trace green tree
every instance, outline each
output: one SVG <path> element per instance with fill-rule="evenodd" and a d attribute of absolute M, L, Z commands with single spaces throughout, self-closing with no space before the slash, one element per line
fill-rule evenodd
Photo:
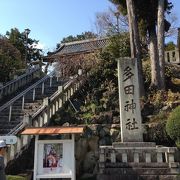
<path fill-rule="evenodd" d="M 13 28 L 15 29 L 11 29 L 11 30 L 6 32 L 6 36 L 10 43 L 19 50 L 22 56 L 22 58 L 25 58 L 25 44 L 24 39 L 25 39 L 22 35 L 17 28 Z"/>
<path fill-rule="evenodd" d="M 71 35 L 62 39 L 62 41 L 56 45 L 56 49 L 58 49 L 59 48 L 61 44 L 66 43 L 77 41 L 84 40 L 88 39 L 97 38 L 97 35 L 92 32 L 88 31 L 87 32 L 83 32 L 82 34 L 74 36 Z"/>
<path fill-rule="evenodd" d="M 166 130 L 169 136 L 175 141 L 177 146 L 180 148 L 180 106 L 179 106 L 175 108 L 170 115 L 167 122 L 166 126 Z"/>
<path fill-rule="evenodd" d="M 116 86 L 117 88 L 117 58 L 122 57 L 126 57 L 130 56 L 130 51 L 129 34 L 127 33 L 123 33 L 117 35 L 111 36 L 110 41 L 107 47 L 103 49 L 103 50 L 100 54 L 101 56 L 100 61 L 97 67 L 98 68 L 91 69 L 96 72 L 95 73 L 96 79 L 98 79 L 103 82 L 113 82 Z"/>
<path fill-rule="evenodd" d="M 168 51 L 175 50 L 176 45 L 175 45 L 173 41 L 168 42 L 165 46 L 165 50 Z"/>
<path fill-rule="evenodd" d="M 22 68 L 23 66 L 22 60 L 21 59 L 21 55 L 20 51 L 11 44 L 6 38 L 2 37 L 0 39 L 0 70 L 1 68 L 0 75 L 0 80 L 1 82 L 5 82 L 11 79 L 11 75 L 13 75 L 15 73 L 16 69 Z"/>
<path fill-rule="evenodd" d="M 133 1 L 134 3 L 135 10 L 135 14 L 137 18 L 138 26 L 141 37 L 147 37 L 149 42 L 149 46 L 151 63 L 151 86 L 156 86 L 154 87 L 160 88 L 160 79 L 161 81 L 160 75 L 159 60 L 158 56 L 157 39 L 157 34 L 156 30 L 158 10 L 158 1 L 156 0 L 150 0 L 146 1 L 140 0 L 136 0 L 138 1 Z M 117 0 L 109 0 L 113 3 L 116 4 L 119 10 L 126 15 L 127 13 L 126 0 L 121 0 L 123 1 Z M 172 4 L 167 1 L 169 0 L 165 0 L 164 5 L 164 11 L 169 14 L 172 7 Z M 165 19 L 164 21 L 165 31 L 169 31 L 168 30 L 170 26 L 170 23 Z"/>
<path fill-rule="evenodd" d="M 28 63 L 32 63 L 31 62 L 36 60 L 41 59 L 42 55 L 42 50 L 38 48 L 37 47 L 39 41 L 34 39 L 29 38 L 29 36 L 26 40 L 26 37 L 25 32 L 21 32 L 16 28 L 15 28 L 8 31 L 6 33 L 6 37 L 10 40 L 8 41 L 17 48 L 20 51 L 23 61 L 26 57 Z M 26 56 L 26 52 L 27 53 L 27 57 Z M 25 64 L 25 62 L 24 60 L 24 64 Z"/>

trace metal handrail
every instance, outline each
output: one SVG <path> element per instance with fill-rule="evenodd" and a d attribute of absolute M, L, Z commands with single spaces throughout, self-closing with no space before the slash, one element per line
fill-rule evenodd
<path fill-rule="evenodd" d="M 31 74 L 35 72 L 36 71 L 40 70 L 40 68 L 34 68 L 36 69 L 32 69 L 31 71 L 21 75 L 22 76 L 18 76 L 17 79 L 12 80 L 6 83 L 4 86 L 0 87 L 0 91 L 1 90 L 12 84 L 17 81 L 25 77 L 26 76 Z"/>
<path fill-rule="evenodd" d="M 8 134 L 15 134 L 25 126 L 25 123 L 24 122 L 20 122 L 17 126 L 12 129 Z M 74 79 L 71 79 L 62 85 L 64 90 L 68 88 L 78 77 L 77 75 L 72 78 Z M 47 107 L 47 105 L 44 105 L 40 107 L 34 114 L 29 117 L 32 119 L 33 119 Z M 59 92 L 58 90 L 48 98 L 51 103 L 56 97 L 62 93 L 64 92 Z M 52 76 L 54 72 L 52 72 L 52 73 L 47 76 Z M 71 101 L 70 103 L 72 103 Z"/>
<path fill-rule="evenodd" d="M 2 106 L 0 108 L 0 112 L 4 109 L 8 107 L 12 104 L 17 100 L 23 96 L 28 92 L 33 89 L 40 84 L 46 80 L 55 73 L 53 72 L 51 72 L 51 73 L 47 75 L 41 79 L 37 82 L 35 83 L 31 86 L 15 97 L 6 103 Z"/>
<path fill-rule="evenodd" d="M 22 129 L 25 125 L 23 121 L 21 122 L 14 127 L 7 135 L 14 135 Z"/>

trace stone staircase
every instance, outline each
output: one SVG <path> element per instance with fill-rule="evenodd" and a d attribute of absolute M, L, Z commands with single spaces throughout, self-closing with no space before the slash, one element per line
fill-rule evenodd
<path fill-rule="evenodd" d="M 12 91 L 5 99 L 2 95 L 0 106 L 0 136 L 11 135 L 17 135 L 17 144 L 12 145 L 8 148 L 8 152 L 5 158 L 5 163 L 18 157 L 28 146 L 32 138 L 31 136 L 19 136 L 18 133 L 27 126 L 32 127 L 40 127 L 48 125 L 51 117 L 62 107 L 64 103 L 69 102 L 67 103 L 72 103 L 70 99 L 80 88 L 83 83 L 84 83 L 86 79 L 86 75 L 76 75 L 67 79 L 60 80 L 59 78 L 55 76 L 54 71 L 50 74 L 35 80 L 33 78 L 18 89 L 16 91 Z M 1 94 L 5 93 L 4 88 L 2 88 Z M 13 84 L 18 84 L 14 80 Z M 12 87 L 5 87 L 10 89 Z"/>
<path fill-rule="evenodd" d="M 37 81 L 43 76 L 40 68 L 31 68 L 33 69 L 29 70 L 25 73 L 20 76 L 16 77 L 16 79 L 10 81 L 5 84 L 4 86 L 0 87 L 0 106 L 4 105 L 3 104 L 11 99 L 17 95 L 22 91 L 24 90 L 31 85 Z"/>
<path fill-rule="evenodd" d="M 42 94 L 42 88 L 39 84 L 34 90 L 34 88 L 29 91 L 25 95 L 14 101 L 12 101 L 12 105 L 5 108 L 1 111 L 0 112 L 0 135 L 5 135 L 10 134 L 11 130 L 12 130 L 17 127 L 17 126 L 23 122 L 24 116 L 28 116 L 26 115 L 32 116 L 43 104 L 43 100 L 45 97 L 49 97 L 54 93 L 57 91 L 59 85 L 62 85 L 63 83 L 62 81 L 58 81 L 57 83 L 57 78 L 55 77 L 53 77 L 51 81 L 51 86 L 50 83 L 50 79 L 45 82 L 44 85 L 44 91 Z M 17 95 L 23 94 L 23 91 L 22 91 Z M 24 97 L 24 100 L 23 99 L 22 97 Z M 24 101 L 24 105 L 23 102 L 23 100 Z M 35 96 L 34 94 L 35 92 Z"/>

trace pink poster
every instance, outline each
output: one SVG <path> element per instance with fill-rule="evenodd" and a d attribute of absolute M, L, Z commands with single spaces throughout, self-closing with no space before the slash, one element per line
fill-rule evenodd
<path fill-rule="evenodd" d="M 43 169 L 44 173 L 62 173 L 63 165 L 63 144 L 61 143 L 56 143 L 52 144 L 44 144 L 44 148 L 43 161 Z"/>

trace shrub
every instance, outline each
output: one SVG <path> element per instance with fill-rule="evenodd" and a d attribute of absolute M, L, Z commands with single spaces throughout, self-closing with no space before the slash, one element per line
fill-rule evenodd
<path fill-rule="evenodd" d="M 179 106 L 175 108 L 170 115 L 167 122 L 166 126 L 166 130 L 168 134 L 176 143 L 177 147 L 179 147 L 180 149 L 180 106 Z"/>
<path fill-rule="evenodd" d="M 155 125 L 148 127 L 147 125 L 146 129 L 147 133 L 143 135 L 145 135 L 144 139 L 145 137 L 145 141 L 150 142 L 156 142 L 158 144 L 164 144 L 168 145 L 166 144 L 171 144 L 171 141 L 170 143 L 165 129 L 165 122 L 160 122 L 158 123 L 153 124 Z"/>

